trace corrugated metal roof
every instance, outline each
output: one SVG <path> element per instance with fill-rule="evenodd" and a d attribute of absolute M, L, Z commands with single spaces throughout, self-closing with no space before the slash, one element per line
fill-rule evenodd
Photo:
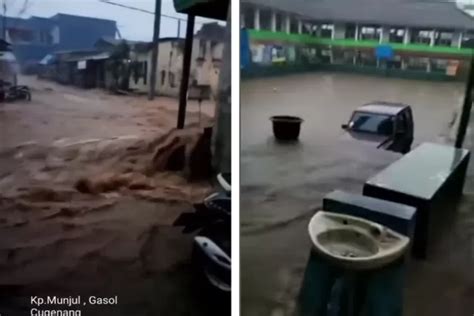
<path fill-rule="evenodd" d="M 100 53 L 92 54 L 88 55 L 76 56 L 72 56 L 65 59 L 65 61 L 76 61 L 95 60 L 102 60 L 110 58 L 110 53 L 108 52 L 102 52 Z"/>
<path fill-rule="evenodd" d="M 455 3 L 417 0 L 290 0 L 240 0 L 244 3 L 266 7 L 286 12 L 290 12 L 312 20 L 343 22 L 387 25 L 398 26 L 407 26 L 421 28 L 438 28 L 468 30 L 474 30 L 474 18 L 469 15 L 457 7 Z"/>

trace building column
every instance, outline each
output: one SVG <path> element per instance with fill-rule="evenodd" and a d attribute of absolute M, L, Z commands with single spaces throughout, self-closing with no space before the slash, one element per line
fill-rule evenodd
<path fill-rule="evenodd" d="M 343 39 L 345 38 L 345 34 L 346 28 L 345 24 L 334 24 L 333 27 L 332 39 Z"/>
<path fill-rule="evenodd" d="M 254 29 L 256 30 L 260 30 L 260 10 L 257 8 L 255 8 L 254 15 Z"/>
<path fill-rule="evenodd" d="M 452 45 L 450 46 L 454 47 L 461 48 L 463 36 L 463 32 L 461 31 L 457 32 L 454 32 L 452 38 Z"/>
<path fill-rule="evenodd" d="M 301 20 L 298 20 L 298 34 L 302 34 L 303 32 L 303 24 Z"/>
<path fill-rule="evenodd" d="M 431 62 L 430 58 L 427 58 L 427 65 L 426 70 L 428 73 L 431 72 L 431 68 L 432 68 L 431 66 Z"/>
<path fill-rule="evenodd" d="M 317 28 L 315 34 L 316 37 L 321 37 L 321 32 L 322 30 L 321 25 L 317 25 Z M 314 27 L 314 26 L 315 25 L 311 26 Z"/>
<path fill-rule="evenodd" d="M 406 62 L 405 58 L 402 57 L 401 62 L 401 68 L 402 70 L 406 70 L 407 68 L 407 60 Z"/>
<path fill-rule="evenodd" d="M 390 28 L 388 27 L 382 27 L 380 35 L 380 43 L 388 43 L 390 40 Z"/>
<path fill-rule="evenodd" d="M 291 19 L 290 15 L 286 15 L 284 21 L 284 31 L 289 34 L 291 31 Z"/>
<path fill-rule="evenodd" d="M 435 44 L 435 30 L 432 30 L 430 33 L 430 46 L 434 46 Z"/>
<path fill-rule="evenodd" d="M 240 15 L 240 26 L 241 28 L 245 28 L 245 18 L 243 10 Z"/>
<path fill-rule="evenodd" d="M 410 43 L 411 32 L 409 28 L 406 28 L 404 33 L 404 37 L 403 42 L 405 45 Z"/>
<path fill-rule="evenodd" d="M 355 40 L 358 41 L 359 37 L 359 26 L 357 23 L 355 26 Z"/>
<path fill-rule="evenodd" d="M 272 11 L 271 16 L 271 30 L 272 32 L 276 32 L 276 12 Z"/>

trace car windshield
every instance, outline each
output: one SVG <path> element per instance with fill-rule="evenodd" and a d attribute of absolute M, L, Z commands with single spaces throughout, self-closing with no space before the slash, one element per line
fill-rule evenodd
<path fill-rule="evenodd" d="M 349 124 L 349 128 L 354 131 L 373 133 L 383 135 L 391 135 L 393 131 L 393 121 L 391 116 L 387 115 L 371 113 L 363 112 L 355 112 Z"/>

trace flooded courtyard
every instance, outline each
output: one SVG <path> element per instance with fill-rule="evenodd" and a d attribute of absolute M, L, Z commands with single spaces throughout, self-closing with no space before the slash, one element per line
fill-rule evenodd
<path fill-rule="evenodd" d="M 405 103 L 412 106 L 414 114 L 415 126 L 415 144 L 428 140 L 432 141 L 445 136 L 456 109 L 461 105 L 464 88 L 463 83 L 418 81 L 390 78 L 384 78 L 346 74 L 318 73 L 312 73 L 243 81 L 241 85 L 241 108 L 242 136 L 242 147 L 244 151 L 252 146 L 264 143 L 271 134 L 271 126 L 268 118 L 273 115 L 292 115 L 299 116 L 304 119 L 301 137 L 302 143 L 333 143 L 342 132 L 341 124 L 346 123 L 354 109 L 366 103 L 373 101 L 384 101 Z"/>
<path fill-rule="evenodd" d="M 338 189 L 361 194 L 363 183 L 370 177 L 402 156 L 398 154 L 343 141 L 341 125 L 347 122 L 353 110 L 362 104 L 376 100 L 407 103 L 413 107 L 415 126 L 414 146 L 427 141 L 444 143 L 452 140 L 453 128 L 464 90 L 463 83 L 416 81 L 330 73 L 312 73 L 244 81 L 241 85 L 241 264 L 242 313 L 247 316 L 268 315 L 292 315 L 311 246 L 307 232 L 308 221 L 314 212 L 321 207 L 322 198 L 331 191 Z M 461 315 L 473 311 L 472 294 L 474 281 L 468 272 L 474 259 L 470 250 L 472 235 L 464 230 L 474 217 L 472 187 L 466 186 L 464 201 L 458 209 L 455 223 L 451 228 L 451 233 L 435 246 L 430 261 L 410 263 L 406 283 L 404 315 Z M 281 144 L 274 141 L 269 117 L 273 115 L 296 115 L 304 119 L 299 143 L 294 144 Z M 432 297 L 437 297 L 437 303 L 433 304 Z M 471 133 L 465 144 L 470 143 Z"/>

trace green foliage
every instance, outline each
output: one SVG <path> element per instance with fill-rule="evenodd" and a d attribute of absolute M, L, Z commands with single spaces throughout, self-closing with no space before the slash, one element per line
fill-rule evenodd
<path fill-rule="evenodd" d="M 126 41 L 121 41 L 114 49 L 111 54 L 110 60 L 108 64 L 108 69 L 111 73 L 114 80 L 114 83 L 112 89 L 120 89 L 127 90 L 130 77 L 131 73 L 131 68 L 130 55 L 131 49 Z"/>

